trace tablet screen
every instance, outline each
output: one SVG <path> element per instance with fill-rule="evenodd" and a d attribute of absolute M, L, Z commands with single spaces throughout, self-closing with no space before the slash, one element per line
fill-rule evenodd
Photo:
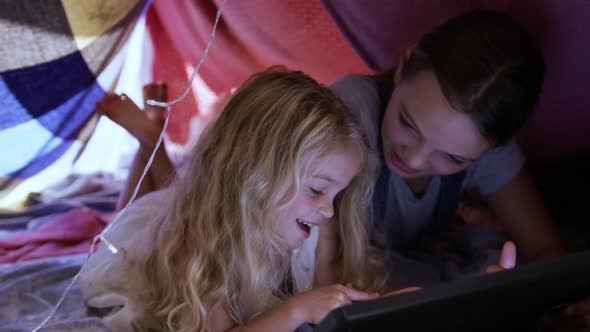
<path fill-rule="evenodd" d="M 538 324 L 559 324 L 562 308 L 569 304 L 590 296 L 590 250 L 540 262 L 519 266 L 514 269 L 485 275 L 465 277 L 409 293 L 384 297 L 339 308 L 331 312 L 314 330 L 318 332 L 339 331 L 497 331 L 518 329 L 522 331 L 535 331 L 542 330 Z"/>

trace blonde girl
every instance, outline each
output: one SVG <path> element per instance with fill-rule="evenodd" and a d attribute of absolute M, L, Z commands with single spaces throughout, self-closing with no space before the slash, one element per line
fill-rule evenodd
<path fill-rule="evenodd" d="M 249 78 L 224 107 L 219 117 L 202 135 L 181 178 L 168 189 L 148 194 L 136 202 L 106 237 L 121 250 L 115 257 L 102 247 L 91 259 L 80 279 L 81 287 L 90 307 L 115 307 L 103 320 L 113 330 L 224 331 L 236 329 L 243 331 L 292 331 L 305 322 L 317 323 L 331 310 L 355 300 L 365 300 L 378 296 L 374 291 L 382 285 L 377 259 L 370 259 L 367 224 L 374 176 L 365 139 L 351 114 L 333 93 L 302 73 L 273 68 Z"/>

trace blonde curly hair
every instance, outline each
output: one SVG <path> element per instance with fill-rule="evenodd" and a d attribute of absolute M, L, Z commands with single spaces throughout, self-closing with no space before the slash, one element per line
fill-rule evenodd
<path fill-rule="evenodd" d="M 242 324 L 274 306 L 291 294 L 283 285 L 292 278 L 290 270 L 291 254 L 272 231 L 269 215 L 280 207 L 293 184 L 298 192 L 302 170 L 337 142 L 353 142 L 360 148 L 362 164 L 361 170 L 335 199 L 335 221 L 339 224 L 338 273 L 341 283 L 352 281 L 357 288 L 372 290 L 381 285 L 377 261 L 368 258 L 368 221 L 374 174 L 367 161 L 369 153 L 365 138 L 351 113 L 331 91 L 304 74 L 275 67 L 251 77 L 235 93 L 224 107 L 217 120 L 205 130 L 193 152 L 185 176 L 174 184 L 173 196 L 162 221 L 156 226 L 154 249 L 140 265 L 145 281 L 141 286 L 142 325 L 174 331 L 206 331 L 209 312 L 214 305 L 221 302 L 235 324 Z"/>

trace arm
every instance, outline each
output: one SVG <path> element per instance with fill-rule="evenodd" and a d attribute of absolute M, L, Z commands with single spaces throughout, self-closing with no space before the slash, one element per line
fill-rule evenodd
<path fill-rule="evenodd" d="M 529 260 L 534 260 L 565 254 L 565 249 L 551 218 L 544 206 L 541 197 L 537 192 L 532 181 L 527 172 L 523 169 L 497 191 L 488 197 L 489 203 L 512 238 L 523 257 Z"/>
<path fill-rule="evenodd" d="M 315 252 L 315 262 L 314 287 L 320 287 L 338 283 L 336 257 L 338 245 L 338 240 L 336 227 L 337 227 L 335 220 L 330 222 L 325 223 L 320 227 L 319 232 L 318 241 Z"/>
<path fill-rule="evenodd" d="M 273 309 L 260 315 L 243 325 L 232 327 L 232 323 L 229 316 L 221 304 L 216 305 L 212 310 L 208 328 L 212 331 L 257 332 L 273 331 L 272 332 L 288 331 L 290 332 L 295 330 L 304 323 L 310 323 L 317 324 L 332 310 L 345 305 L 351 304 L 353 300 L 356 301 L 367 300 L 376 298 L 379 295 L 375 293 L 367 293 L 348 287 L 341 285 L 333 285 L 315 289 L 294 295 Z"/>
<path fill-rule="evenodd" d="M 211 313 L 211 318 L 209 322 L 209 331 L 239 331 L 241 332 L 256 331 L 262 332 L 267 331 L 293 331 L 305 322 L 305 318 L 297 311 L 295 307 L 288 302 L 284 302 L 274 309 L 259 316 L 255 319 L 244 325 L 232 327 L 232 321 L 224 308 L 219 303 L 214 307 Z"/>

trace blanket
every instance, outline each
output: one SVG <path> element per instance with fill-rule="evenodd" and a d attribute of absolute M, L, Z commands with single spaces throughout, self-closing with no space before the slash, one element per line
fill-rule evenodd
<path fill-rule="evenodd" d="M 0 331 L 25 332 L 30 332 L 45 318 L 58 300 L 74 275 L 78 272 L 87 255 L 76 255 L 11 264 L 0 264 Z M 108 331 L 101 322 L 98 313 L 90 311 L 86 306 L 79 289 L 75 284 L 53 318 L 40 330 L 45 332 L 54 331 Z"/>
<path fill-rule="evenodd" d="M 96 0 L 80 2 L 75 0 L 51 1 L 22 0 L 0 2 L 0 115 L 0 149 L 3 153 L 0 165 L 0 208 L 20 208 L 28 192 L 40 190 L 68 174 L 72 165 L 83 149 L 96 124 L 95 103 L 115 84 L 123 59 L 122 53 L 128 36 L 146 4 L 147 0 L 105 1 Z"/>

